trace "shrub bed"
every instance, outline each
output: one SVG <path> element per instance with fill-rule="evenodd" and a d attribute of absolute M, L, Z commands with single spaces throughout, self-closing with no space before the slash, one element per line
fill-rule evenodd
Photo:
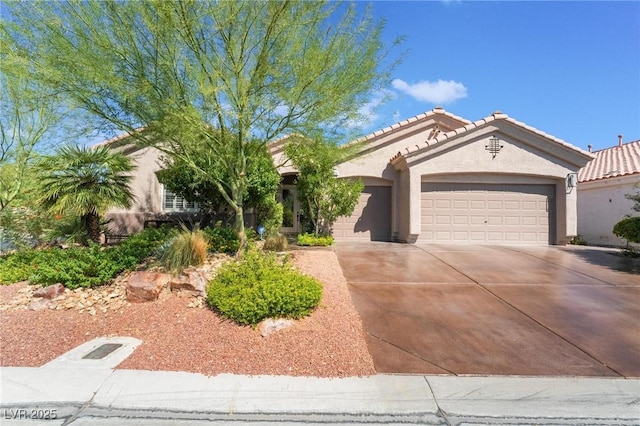
<path fill-rule="evenodd" d="M 28 280 L 33 284 L 48 285 L 61 282 L 65 287 L 72 289 L 80 287 L 91 287 L 107 283 L 117 275 L 125 270 L 130 270 L 152 254 L 155 248 L 174 235 L 174 232 L 169 232 L 165 229 L 148 229 L 130 237 L 118 245 L 104 249 L 97 245 L 89 247 L 74 247 L 66 249 L 56 248 L 51 248 L 40 250 L 27 250 L 10 254 L 0 259 L 0 284 L 9 284 L 20 281 Z"/>
<path fill-rule="evenodd" d="M 255 326 L 264 319 L 281 317 L 298 319 L 310 314 L 319 304 L 322 294 L 322 284 L 315 279 L 301 274 L 293 269 L 289 262 L 280 260 L 273 254 L 262 253 L 256 250 L 247 252 L 241 260 L 224 265 L 213 280 L 209 284 L 207 291 L 209 304 L 225 317 L 239 324 Z"/>

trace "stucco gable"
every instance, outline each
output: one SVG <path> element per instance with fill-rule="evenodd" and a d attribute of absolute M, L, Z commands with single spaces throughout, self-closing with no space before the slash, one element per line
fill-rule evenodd
<path fill-rule="evenodd" d="M 377 150 L 387 147 L 394 144 L 404 144 L 407 139 L 424 132 L 424 140 L 429 140 L 439 135 L 470 124 L 470 121 L 450 113 L 439 107 L 437 107 L 432 110 L 401 121 L 392 125 L 376 131 L 345 145 L 350 146 L 356 144 L 360 145 L 355 155 L 365 155 Z M 397 147 L 401 149 L 406 147 Z"/>
<path fill-rule="evenodd" d="M 591 154 L 560 139 L 518 121 L 499 111 L 489 116 L 443 134 L 437 136 L 421 145 L 411 147 L 399 152 L 389 160 L 398 169 L 403 169 L 422 162 L 444 150 L 452 150 L 468 141 L 490 133 L 495 132 L 512 137 L 525 144 L 531 145 L 536 151 L 540 151 L 580 168 L 593 158 Z"/>

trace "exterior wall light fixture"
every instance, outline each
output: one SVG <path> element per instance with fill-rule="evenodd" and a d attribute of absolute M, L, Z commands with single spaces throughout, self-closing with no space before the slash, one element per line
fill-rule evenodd
<path fill-rule="evenodd" d="M 575 173 L 571 173 L 567 174 L 566 179 L 566 185 L 568 189 L 573 188 L 577 186 L 578 176 L 578 174 L 574 172 Z"/>

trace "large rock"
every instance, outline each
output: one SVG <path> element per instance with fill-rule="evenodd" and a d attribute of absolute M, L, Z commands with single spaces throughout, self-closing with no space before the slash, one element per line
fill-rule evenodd
<path fill-rule="evenodd" d="M 281 318 L 275 319 L 270 318 L 265 320 L 258 324 L 258 329 L 262 336 L 265 337 L 269 336 L 269 335 L 287 328 L 293 325 L 295 321 L 288 319 Z"/>
<path fill-rule="evenodd" d="M 28 309 L 36 311 L 47 309 L 51 307 L 51 306 L 55 306 L 55 302 L 51 301 L 50 299 L 44 298 L 40 298 L 36 299 L 32 299 L 34 300 L 28 305 Z"/>
<path fill-rule="evenodd" d="M 65 292 L 65 288 L 62 284 L 58 283 L 45 287 L 41 288 L 37 290 L 33 293 L 33 297 L 48 299 L 53 299 L 61 295 Z"/>
<path fill-rule="evenodd" d="M 130 274 L 126 288 L 126 294 L 128 302 L 137 303 L 157 300 L 164 289 L 167 288 L 167 284 L 171 281 L 171 275 L 169 274 L 145 271 L 135 271 Z"/>
<path fill-rule="evenodd" d="M 182 274 L 172 277 L 170 287 L 172 291 L 181 292 L 196 296 L 206 297 L 206 281 L 202 274 L 197 270 L 193 268 L 189 268 L 184 270 Z"/>

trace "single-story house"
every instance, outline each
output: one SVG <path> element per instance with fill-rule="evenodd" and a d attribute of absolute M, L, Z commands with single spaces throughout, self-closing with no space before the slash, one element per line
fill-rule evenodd
<path fill-rule="evenodd" d="M 333 226 L 333 234 L 337 241 L 356 241 L 371 240 L 413 242 L 531 245 L 564 244 L 577 234 L 577 172 L 593 158 L 591 154 L 554 137 L 498 112 L 474 122 L 461 118 L 439 107 L 375 132 L 356 142 L 357 152 L 354 158 L 335 167 L 338 178 L 359 178 L 365 186 L 352 216 L 340 218 Z M 130 231 L 141 227 L 144 221 L 159 215 L 197 208 L 162 188 L 156 178 L 159 153 L 151 148 L 136 149 L 122 138 L 104 142 L 134 158 L 139 167 L 133 185 L 139 200 L 130 211 L 112 211 L 110 215 L 116 223 Z M 300 230 L 295 184 L 296 172 L 290 165 L 278 168 L 283 180 L 278 197 L 289 211 L 282 229 L 286 233 Z M 286 137 L 269 145 L 275 164 L 283 164 Z"/>
<path fill-rule="evenodd" d="M 633 201 L 628 199 L 625 195 L 640 193 L 640 188 L 634 186 L 640 183 L 640 140 L 627 143 L 623 143 L 621 134 L 616 146 L 593 152 L 595 158 L 579 171 L 578 180 L 578 233 L 589 245 L 616 246 L 626 246 L 626 241 L 615 236 L 612 231 L 615 224 L 626 216 L 639 216 L 640 212 L 633 211 Z"/>

